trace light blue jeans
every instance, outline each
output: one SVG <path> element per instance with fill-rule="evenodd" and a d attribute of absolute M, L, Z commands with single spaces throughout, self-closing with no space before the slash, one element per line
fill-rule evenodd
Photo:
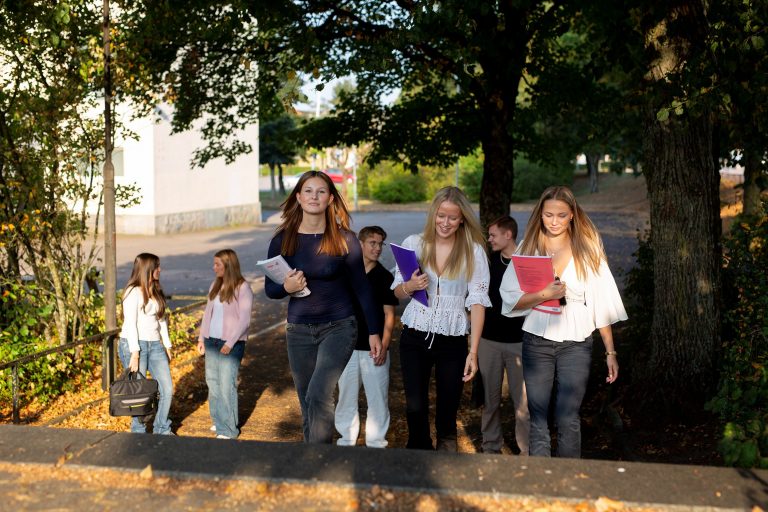
<path fill-rule="evenodd" d="M 233 439 L 238 437 L 239 433 L 238 426 L 238 398 L 237 383 L 239 367 L 244 354 L 245 342 L 240 340 L 233 346 L 229 354 L 224 355 L 220 351 L 226 341 L 216 338 L 205 338 L 205 377 L 209 392 L 208 396 L 210 416 L 216 429 L 216 434 L 226 436 Z"/>
<path fill-rule="evenodd" d="M 147 370 L 158 383 L 159 391 L 159 402 L 153 425 L 153 433 L 168 435 L 172 434 L 171 427 L 171 422 L 168 417 L 173 393 L 173 385 L 167 353 L 161 341 L 149 341 L 139 340 L 140 353 L 139 360 L 139 371 L 147 377 Z M 118 354 L 124 368 L 128 368 L 131 356 L 127 339 L 121 338 L 118 345 Z M 133 417 L 131 423 L 131 433 L 146 433 L 146 426 L 140 417 Z"/>
<path fill-rule="evenodd" d="M 334 390 L 350 358 L 357 340 L 357 321 L 353 315 L 344 319 L 320 324 L 299 324 L 287 323 L 286 334 L 289 363 L 301 407 L 305 442 L 331 444 L 334 432 Z"/>
<path fill-rule="evenodd" d="M 579 411 L 585 394 L 589 375 L 593 341 L 591 335 L 583 341 L 569 341 L 557 342 L 524 332 L 522 357 L 524 377 L 530 415 L 530 432 L 529 443 L 531 456 L 551 457 L 551 439 L 548 424 L 548 413 L 554 385 L 554 419 L 557 429 L 557 457 L 581 458 L 581 436 Z"/>

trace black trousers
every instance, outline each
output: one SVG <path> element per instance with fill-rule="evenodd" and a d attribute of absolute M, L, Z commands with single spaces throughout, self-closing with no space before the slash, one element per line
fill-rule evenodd
<path fill-rule="evenodd" d="M 432 368 L 435 367 L 436 403 L 435 424 L 438 441 L 445 440 L 456 440 L 457 433 L 456 420 L 464 383 L 462 379 L 468 351 L 466 336 L 448 336 L 414 330 L 404 326 L 400 340 L 400 355 L 406 401 L 406 410 L 409 433 L 407 448 L 433 450 L 433 441 L 430 434 L 429 417 L 429 391 Z"/>

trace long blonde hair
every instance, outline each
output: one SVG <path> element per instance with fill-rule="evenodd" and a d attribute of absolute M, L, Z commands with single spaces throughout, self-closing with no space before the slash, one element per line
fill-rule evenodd
<path fill-rule="evenodd" d="M 531 215 L 526 228 L 524 237 L 520 245 L 519 253 L 525 255 L 546 254 L 545 244 L 546 230 L 542 217 L 545 200 L 558 200 L 568 204 L 573 217 L 567 228 L 570 239 L 571 249 L 575 264 L 578 277 L 584 280 L 589 269 L 596 274 L 602 261 L 607 261 L 602 240 L 596 228 L 588 216 L 578 204 L 571 190 L 562 186 L 554 186 L 546 189 L 542 194 Z"/>
<path fill-rule="evenodd" d="M 289 256 L 295 254 L 298 244 L 298 230 L 303 218 L 303 211 L 296 197 L 300 192 L 306 181 L 312 178 L 320 178 L 325 182 L 333 199 L 328 206 L 325 212 L 326 221 L 325 228 L 319 250 L 319 254 L 327 254 L 333 256 L 341 256 L 347 254 L 349 250 L 342 231 L 350 231 L 350 216 L 345 201 L 328 175 L 320 171 L 308 171 L 303 174 L 292 191 L 281 205 L 282 213 L 282 221 L 275 234 L 283 233 L 281 249 L 281 254 Z"/>
<path fill-rule="evenodd" d="M 123 299 L 131 287 L 137 287 L 141 291 L 143 299 L 143 309 L 151 298 L 157 302 L 157 310 L 156 315 L 158 319 L 162 319 L 165 315 L 166 303 L 163 291 L 158 280 L 154 279 L 153 275 L 155 271 L 160 265 L 159 257 L 150 253 L 141 253 L 135 257 L 131 275 L 125 287 Z"/>
<path fill-rule="evenodd" d="M 220 259 L 224 266 L 224 274 L 222 278 L 217 276 L 208 295 L 209 300 L 213 300 L 218 295 L 222 303 L 227 303 L 231 302 L 233 298 L 237 300 L 237 291 L 245 279 L 242 275 L 238 258 L 234 250 L 228 249 L 224 249 L 215 253 L 214 257 Z"/>
<path fill-rule="evenodd" d="M 423 265 L 430 267 L 437 272 L 436 251 L 436 218 L 437 210 L 443 202 L 449 202 L 459 207 L 463 220 L 455 234 L 455 241 L 445 266 L 444 274 L 447 278 L 455 279 L 462 271 L 470 275 L 474 266 L 474 244 L 476 243 L 483 247 L 485 242 L 481 226 L 466 195 L 457 187 L 449 186 L 441 189 L 436 193 L 429 210 L 424 228 L 421 255 Z"/>

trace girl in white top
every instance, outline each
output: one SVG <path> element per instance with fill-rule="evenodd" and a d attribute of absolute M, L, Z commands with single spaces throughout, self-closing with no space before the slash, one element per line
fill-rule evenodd
<path fill-rule="evenodd" d="M 409 302 L 401 318 L 404 327 L 400 341 L 400 353 L 406 399 L 407 417 L 409 432 L 407 448 L 434 449 L 429 424 L 429 388 L 431 372 L 435 366 L 437 449 L 456 451 L 456 417 L 464 382 L 471 380 L 477 373 L 477 351 L 485 315 L 485 307 L 491 307 L 488 291 L 490 277 L 482 230 L 468 200 L 462 191 L 455 187 L 446 187 L 437 192 L 429 211 L 423 234 L 409 236 L 401 245 L 415 251 L 423 273 L 416 271 L 410 276 L 403 276 L 397 271 L 392 287 L 399 299 L 409 299 L 416 290 L 427 290 L 429 307 L 413 299 Z M 466 335 L 470 330 L 470 347 L 468 352 Z M 467 308 L 471 312 L 467 322 Z"/>
<path fill-rule="evenodd" d="M 173 387 L 169 365 L 172 355 L 167 323 L 165 319 L 166 303 L 159 281 L 161 271 L 159 258 L 155 254 L 141 253 L 135 258 L 131 275 L 125 287 L 122 301 L 123 321 L 118 348 L 118 353 L 124 367 L 147 376 L 147 369 L 158 382 L 160 397 L 153 425 L 153 433 L 171 435 L 171 422 L 168 417 L 173 391 Z M 132 417 L 131 432 L 143 433 L 147 428 L 140 417 Z"/>
<path fill-rule="evenodd" d="M 552 389 L 555 382 L 555 422 L 557 426 L 557 456 L 579 458 L 581 445 L 579 409 L 586 389 L 592 352 L 592 332 L 598 328 L 604 345 L 608 375 L 605 382 L 612 383 L 617 379 L 619 367 L 610 324 L 628 319 L 616 285 L 609 268 L 601 239 L 594 225 L 577 203 L 573 194 L 567 187 L 549 187 L 541 196 L 529 219 L 524 238 L 518 249 L 518 255 L 551 255 L 555 280 L 543 289 L 529 293 L 522 292 L 513 264 L 508 267 L 501 282 L 502 314 L 509 316 L 527 315 L 523 325 L 523 369 L 531 420 L 530 439 L 530 456 L 551 456 L 551 443 L 547 420 Z M 551 314 L 531 308 L 547 300 L 561 299 L 561 314 Z"/>

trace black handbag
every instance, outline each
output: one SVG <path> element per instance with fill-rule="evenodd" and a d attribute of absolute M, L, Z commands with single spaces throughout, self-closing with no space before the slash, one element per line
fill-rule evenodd
<path fill-rule="evenodd" d="M 131 372 L 127 368 L 122 375 L 110 387 L 110 402 L 109 411 L 111 416 L 143 416 L 155 413 L 159 399 L 158 382 L 154 379 L 149 379 L 139 372 Z"/>

